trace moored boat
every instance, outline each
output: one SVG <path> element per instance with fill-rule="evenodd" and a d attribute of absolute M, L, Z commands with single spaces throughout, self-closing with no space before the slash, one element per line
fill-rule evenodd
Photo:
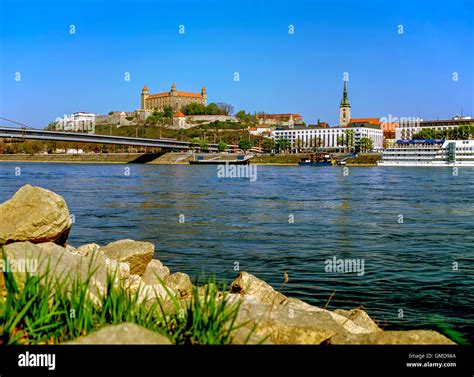
<path fill-rule="evenodd" d="M 382 155 L 382 160 L 377 164 L 380 166 L 418 166 L 447 167 L 451 166 L 474 167 L 474 140 L 455 140 L 433 139 L 425 139 L 423 140 L 397 140 L 395 144 L 384 151 Z"/>

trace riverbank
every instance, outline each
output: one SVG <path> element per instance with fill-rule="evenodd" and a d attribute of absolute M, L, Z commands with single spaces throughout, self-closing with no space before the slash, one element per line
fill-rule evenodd
<path fill-rule="evenodd" d="M 54 154 L 42 155 L 38 154 L 34 155 L 20 154 L 4 154 L 0 155 L 0 162 L 27 162 L 50 163 L 70 163 L 93 164 L 113 164 L 136 163 L 142 163 L 162 165 L 187 165 L 195 155 L 187 153 L 168 152 L 163 154 L 125 153 L 84 154 Z M 260 165 L 287 166 L 297 166 L 299 161 L 307 154 L 277 154 L 275 155 L 257 155 L 251 160 L 251 164 Z M 377 162 L 381 158 L 376 155 L 361 155 L 355 158 L 347 160 L 346 166 L 377 166 Z M 227 153 L 221 156 L 229 156 Z"/>
<path fill-rule="evenodd" d="M 70 163 L 93 164 L 113 164 L 136 163 L 145 163 L 150 161 L 159 157 L 161 155 L 155 154 L 131 153 L 106 153 L 102 154 L 52 154 L 42 155 L 38 154 L 34 155 L 20 154 L 0 154 L 0 162 L 27 162 L 50 163 Z"/>
<path fill-rule="evenodd" d="M 139 343 L 168 344 L 399 344 L 456 344 L 442 334 L 431 330 L 384 331 L 379 322 L 373 319 L 362 308 L 328 310 L 285 295 L 254 275 L 241 271 L 229 286 L 220 286 L 213 281 L 195 282 L 185 273 L 173 272 L 156 257 L 154 244 L 144 241 L 120 240 L 102 246 L 92 243 L 74 247 L 67 242 L 72 225 L 71 217 L 65 200 L 53 192 L 26 184 L 0 207 L 0 241 L 3 261 L 8 260 L 0 277 L 0 322 L 12 325 L 3 329 L 2 342 L 9 344 L 51 344 L 64 343 L 87 344 L 126 344 Z M 282 286 L 289 283 L 292 277 L 285 274 L 281 278 Z M 70 312 L 76 313 L 72 321 Z M 19 320 L 8 321 L 13 316 Z M 24 302 L 30 302 L 25 309 Z"/>

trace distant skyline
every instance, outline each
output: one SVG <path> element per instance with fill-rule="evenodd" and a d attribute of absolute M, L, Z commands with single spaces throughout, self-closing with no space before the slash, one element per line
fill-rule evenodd
<path fill-rule="evenodd" d="M 39 128 L 64 115 L 79 111 L 105 114 L 111 111 L 132 111 L 140 108 L 140 92 L 145 83 L 152 94 L 168 90 L 173 82 L 180 91 L 199 92 L 204 85 L 207 89 L 208 101 L 232 103 L 236 112 L 241 109 L 252 112 L 283 113 L 300 113 L 308 125 L 320 120 L 335 126 L 338 122 L 344 72 L 349 74 L 348 93 L 353 118 L 380 117 L 420 117 L 426 119 L 448 119 L 461 114 L 474 116 L 473 84 L 474 68 L 474 48 L 473 1 L 346 1 L 228 1 L 74 0 L 68 1 L 0 0 L 0 115 Z"/>

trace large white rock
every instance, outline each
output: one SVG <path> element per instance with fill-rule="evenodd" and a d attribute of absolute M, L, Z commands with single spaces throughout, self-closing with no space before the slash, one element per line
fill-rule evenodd
<path fill-rule="evenodd" d="M 136 241 L 127 239 L 110 243 L 100 249 L 107 258 L 127 263 L 130 267 L 130 273 L 141 276 L 145 271 L 153 256 L 154 250 L 154 245 L 149 242 Z"/>
<path fill-rule="evenodd" d="M 329 342 L 331 344 L 362 344 L 395 345 L 393 344 L 402 345 L 455 345 L 456 343 L 436 331 L 426 330 L 411 330 L 407 331 L 396 331 L 374 332 L 366 334 L 354 335 L 356 334 L 339 334 L 331 338 Z"/>
<path fill-rule="evenodd" d="M 142 279 L 144 283 L 149 285 L 160 284 L 160 278 L 163 282 L 170 274 L 169 268 L 163 265 L 162 262 L 156 259 L 152 259 L 147 266 L 145 271 L 143 275 L 142 274 Z"/>
<path fill-rule="evenodd" d="M 0 205 L 0 243 L 6 244 L 15 242 L 28 241 L 34 243 L 53 242 L 62 245 L 66 244 L 68 235 L 72 224 L 67 204 L 61 196 L 48 190 L 42 188 L 29 185 L 25 185 L 18 190 L 12 198 Z"/>
<path fill-rule="evenodd" d="M 190 278 L 186 273 L 177 272 L 170 275 L 165 278 L 165 285 L 171 289 L 177 296 L 179 298 L 191 297 L 193 294 L 193 286 Z"/>
<path fill-rule="evenodd" d="M 158 333 L 142 327 L 133 323 L 124 323 L 117 325 L 110 325 L 96 331 L 86 336 L 87 337 L 78 338 L 65 344 L 126 344 L 152 344 L 169 345 L 173 343 L 165 336 Z"/>
<path fill-rule="evenodd" d="M 7 245 L 3 247 L 5 255 L 11 263 L 26 261 L 35 266 L 35 271 L 27 271 L 28 273 L 41 276 L 47 273 L 47 279 L 56 280 L 67 286 L 72 282 L 77 279 L 83 282 L 89 281 L 89 289 L 92 295 L 97 295 L 104 292 L 106 285 L 107 273 L 105 257 L 88 257 L 71 253 L 63 247 L 51 242 L 38 244 L 34 244 L 30 242 L 18 242 Z M 15 271 L 14 276 L 20 284 L 26 277 L 26 271 Z"/>
<path fill-rule="evenodd" d="M 236 279 L 232 282 L 231 287 L 231 292 L 245 296 L 246 295 L 252 295 L 257 299 L 259 303 L 264 304 L 279 304 L 283 302 L 287 299 L 284 295 L 278 292 L 271 286 L 267 283 L 260 279 L 246 272 L 240 272 Z"/>

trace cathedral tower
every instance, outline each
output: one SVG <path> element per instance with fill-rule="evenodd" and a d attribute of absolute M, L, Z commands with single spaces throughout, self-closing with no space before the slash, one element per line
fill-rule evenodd
<path fill-rule="evenodd" d="M 344 79 L 344 84 L 343 97 L 340 104 L 340 120 L 339 125 L 342 126 L 346 126 L 349 122 L 351 118 L 351 107 L 348 99 L 347 92 L 347 84 L 346 86 L 347 81 L 345 80 Z"/>

